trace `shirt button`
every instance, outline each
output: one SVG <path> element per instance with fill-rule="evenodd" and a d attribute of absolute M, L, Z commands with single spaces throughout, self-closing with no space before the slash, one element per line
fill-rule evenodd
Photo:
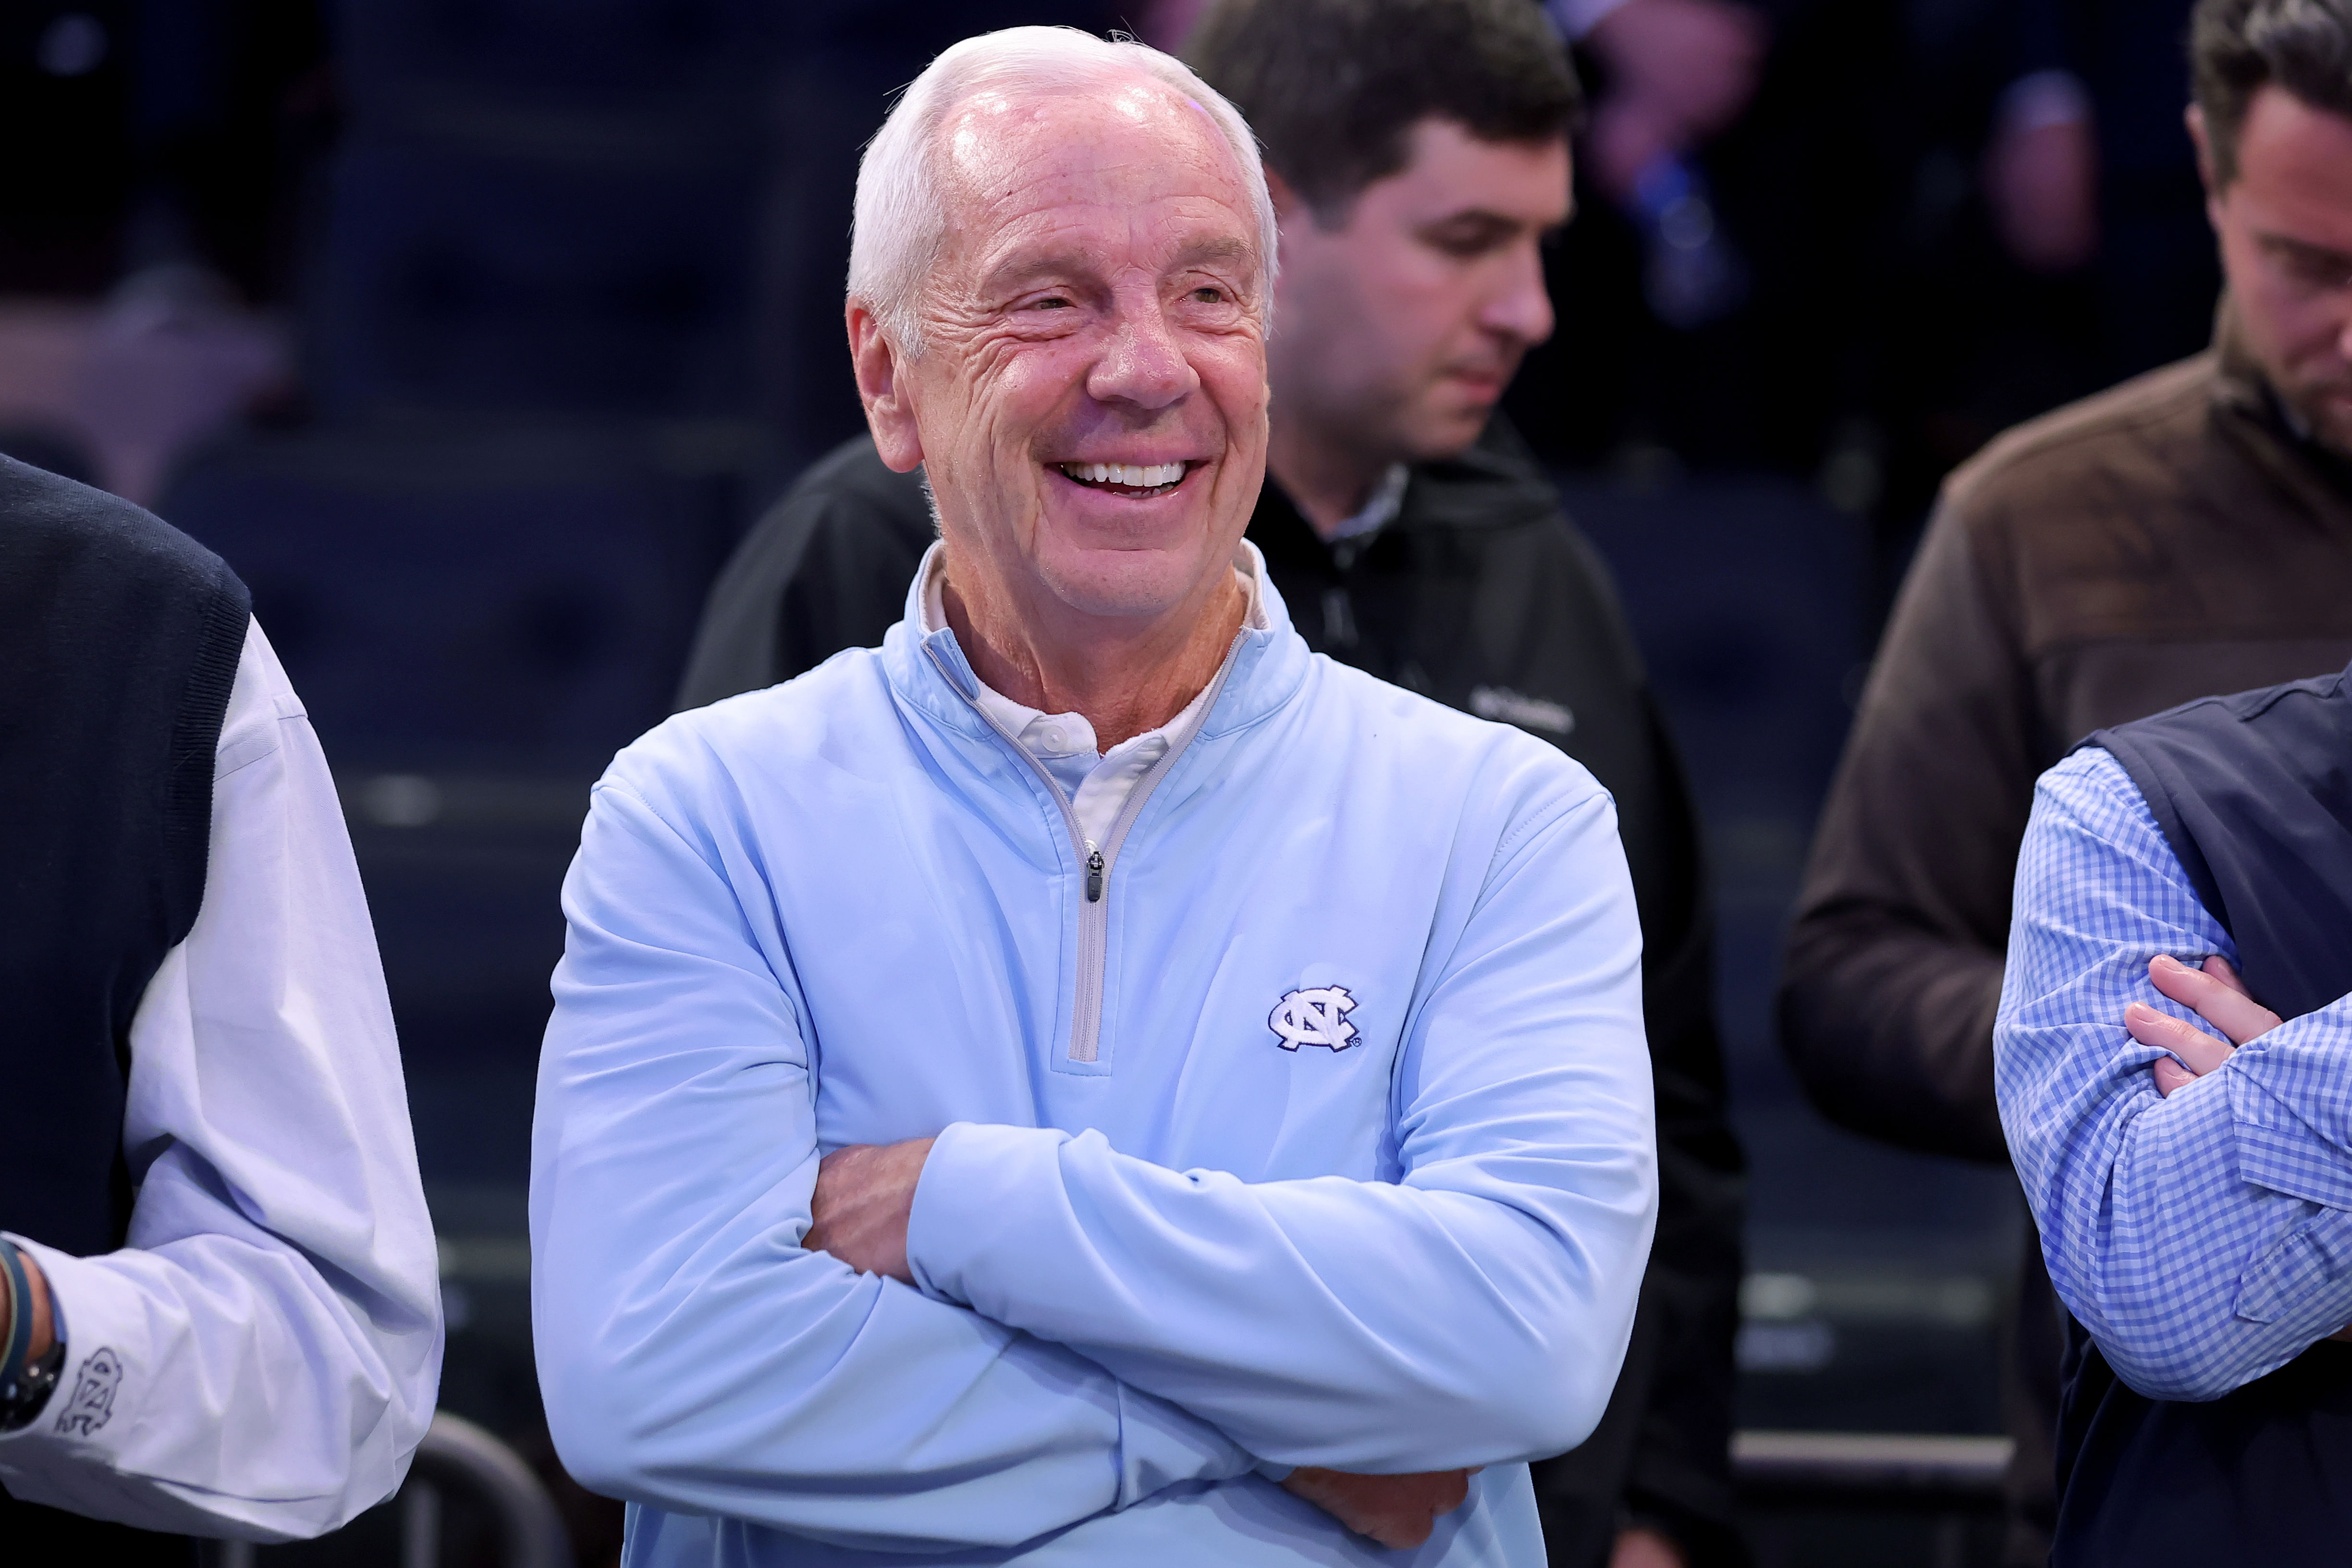
<path fill-rule="evenodd" d="M 1048 729 L 1044 733 L 1042 738 L 1044 746 L 1050 751 L 1060 752 L 1066 749 L 1066 738 L 1064 732 L 1058 729 Z"/>

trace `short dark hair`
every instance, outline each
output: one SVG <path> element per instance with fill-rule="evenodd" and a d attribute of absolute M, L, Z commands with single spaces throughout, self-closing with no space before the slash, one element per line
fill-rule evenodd
<path fill-rule="evenodd" d="M 1568 135 L 1582 108 L 1582 93 L 1563 45 L 1535 0 L 1218 0 L 1201 19 L 1183 49 L 1188 64 L 1241 110 L 1265 146 L 1266 161 L 1327 226 L 1337 225 L 1363 188 L 1406 167 L 1410 128 L 1427 116 L 1454 121 L 1481 141 L 1538 143 Z"/>
<path fill-rule="evenodd" d="M 2217 185 L 2227 185 L 2237 174 L 2237 140 L 2251 101 L 2261 86 L 2274 83 L 2311 107 L 2352 118 L 2352 0 L 2200 0 L 2191 22 L 2189 50 L 2194 98 L 2202 113 Z"/>

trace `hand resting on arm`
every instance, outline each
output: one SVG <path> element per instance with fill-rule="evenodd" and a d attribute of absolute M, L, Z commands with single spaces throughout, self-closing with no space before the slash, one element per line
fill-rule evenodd
<path fill-rule="evenodd" d="M 2201 969 L 2194 969 L 2161 953 L 2149 962 L 2149 980 L 2162 994 L 2188 1007 L 2229 1037 L 2226 1042 L 2137 1001 L 2126 1006 L 2125 1027 L 2140 1043 L 2174 1053 L 2153 1063 L 2155 1083 L 2163 1097 L 2220 1066 L 2241 1046 L 2279 1026 L 2281 1017 L 2252 1000 L 2232 966 L 2219 954 L 2206 956 Z"/>
<path fill-rule="evenodd" d="M 2165 954 L 2149 961 L 2150 982 L 2166 996 L 2187 1006 L 2228 1037 L 2225 1042 L 2185 1022 L 2136 1001 L 2126 1006 L 2124 1022 L 2128 1032 L 2141 1043 L 2172 1052 L 2151 1064 L 2159 1096 L 2165 1096 L 2221 1066 L 2241 1047 L 2282 1024 L 2280 1016 L 2253 1000 L 2230 962 L 2216 954 L 2205 957 L 2201 968 L 2191 968 Z M 2328 1336 L 2336 1341 L 2352 1341 L 2352 1325 Z"/>

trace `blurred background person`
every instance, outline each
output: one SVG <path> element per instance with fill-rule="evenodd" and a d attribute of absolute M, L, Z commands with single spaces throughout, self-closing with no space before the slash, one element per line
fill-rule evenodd
<path fill-rule="evenodd" d="M 1709 180 L 1696 154 L 1743 112 L 1759 83 L 1767 29 L 1763 13 L 1730 0 L 1549 0 L 1548 10 L 1570 38 L 1578 41 L 1601 67 L 1602 85 L 1581 144 L 1591 181 L 1633 225 L 1643 239 L 1643 294 L 1653 310 L 1674 326 L 1695 328 L 1737 309 L 1748 286 L 1744 265 L 1715 221 Z"/>
<path fill-rule="evenodd" d="M 1615 795 L 1645 925 L 1645 1013 L 1658 1091 L 1664 1197 L 1633 1353 L 1599 1436 L 1537 1473 L 1551 1560 L 1562 1564 L 1740 1562 L 1728 1478 L 1732 1335 L 1738 1279 L 1741 1157 L 1727 1123 L 1711 993 L 1710 920 L 1697 830 L 1677 759 L 1601 567 L 1495 404 L 1527 349 L 1551 331 L 1538 247 L 1569 215 L 1568 133 L 1579 90 L 1557 42 L 1526 0 L 1223 0 L 1199 16 L 1185 52 L 1209 82 L 1235 101 L 1266 144 L 1284 236 L 1268 373 L 1274 392 L 1268 481 L 1248 531 L 1310 647 L 1452 705 L 1527 728 L 1591 766 Z M 919 474 L 892 475 L 863 436 L 822 461 L 751 534 L 715 589 L 680 700 L 689 707 L 791 678 L 846 647 L 873 645 L 901 613 L 907 584 L 934 535 Z"/>
<path fill-rule="evenodd" d="M 2229 289 L 2210 350 L 2014 431 L 1952 477 L 1887 629 L 1816 839 L 1790 942 L 1781 1005 L 1784 1044 L 1818 1107 L 1842 1123 L 1917 1149 L 1994 1163 L 2008 1157 L 1993 1093 L 1992 1023 L 2000 988 L 2016 857 L 2038 776 L 2085 733 L 2198 697 L 2323 673 L 2352 654 L 2352 9 L 2343 0 L 2203 0 L 2195 15 L 2193 136 Z M 2013 1353 L 2017 1561 L 2039 1561 L 2054 1514 L 2049 1454 L 2056 1416 L 2058 1327 L 2038 1248 L 2028 1248 Z"/>

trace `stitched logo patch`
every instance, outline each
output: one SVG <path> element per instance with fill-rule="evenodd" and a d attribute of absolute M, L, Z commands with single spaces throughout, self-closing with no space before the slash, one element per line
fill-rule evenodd
<path fill-rule="evenodd" d="M 1357 1004 L 1345 987 L 1328 986 L 1294 990 L 1284 996 L 1267 1019 L 1283 1049 L 1295 1051 L 1306 1044 L 1324 1047 L 1337 1052 L 1357 1042 L 1358 1029 L 1345 1018 Z"/>
<path fill-rule="evenodd" d="M 57 1424 L 58 1432 L 91 1436 L 108 1423 L 123 1372 L 118 1356 L 110 1348 L 102 1347 L 91 1353 L 82 1365 L 72 1395 Z"/>

